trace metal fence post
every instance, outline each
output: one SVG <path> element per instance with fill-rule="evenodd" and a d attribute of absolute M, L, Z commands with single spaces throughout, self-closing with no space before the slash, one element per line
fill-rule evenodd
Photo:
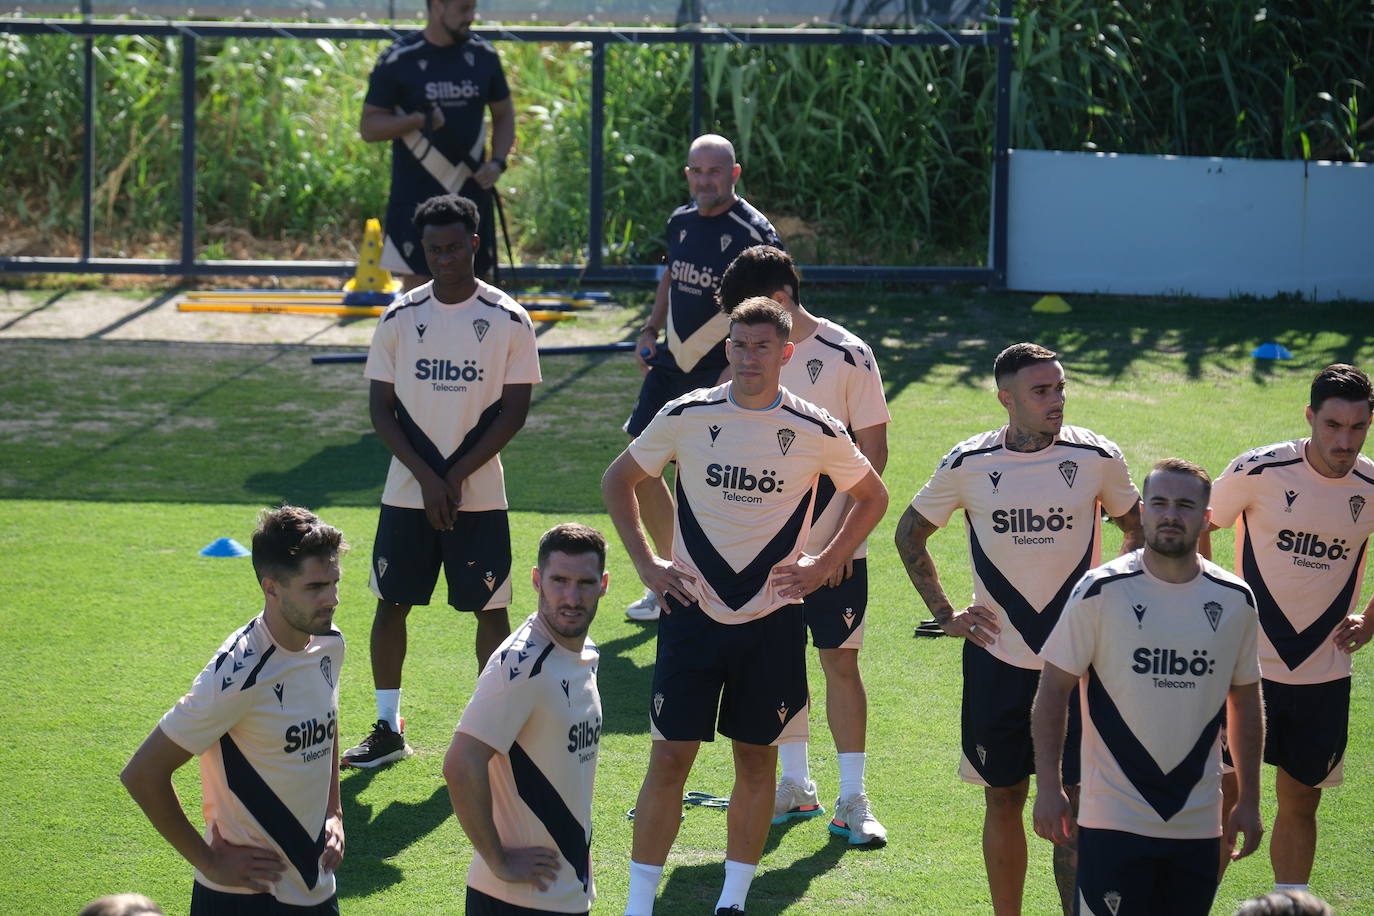
<path fill-rule="evenodd" d="M 590 151 L 589 214 L 587 272 L 594 274 L 602 270 L 604 164 L 605 96 L 605 59 L 606 45 L 604 39 L 594 39 L 592 45 L 591 93 L 592 97 Z"/>
<path fill-rule="evenodd" d="M 197 45 L 195 35 L 188 33 L 182 33 L 182 106 L 183 134 L 181 194 L 182 216 L 181 265 L 188 273 L 195 260 L 195 216 L 194 211 L 196 191 L 196 85 Z"/>

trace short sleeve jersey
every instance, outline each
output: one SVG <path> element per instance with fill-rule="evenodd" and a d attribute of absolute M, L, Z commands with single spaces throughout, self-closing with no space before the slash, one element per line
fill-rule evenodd
<path fill-rule="evenodd" d="M 770 578 L 773 568 L 797 560 L 809 534 L 811 514 L 819 498 L 818 475 L 827 474 L 839 491 L 848 491 L 872 469 L 838 420 L 783 387 L 773 407 L 755 411 L 737 406 L 730 397 L 732 382 L 709 389 L 700 389 L 667 404 L 628 449 L 642 469 L 657 476 L 671 459 L 677 462 L 676 520 L 672 561 L 696 579 L 694 598 L 709 617 L 724 624 L 746 623 L 793 601 L 782 597 Z"/>
<path fill-rule="evenodd" d="M 782 243 L 774 228 L 765 216 L 740 197 L 728 210 L 716 216 L 701 216 L 694 202 L 674 210 L 667 224 L 667 269 L 670 277 L 667 340 L 668 349 L 681 371 L 687 372 L 697 368 L 724 368 L 727 364 L 724 347 L 730 324 L 715 300 L 720 277 L 736 256 L 746 248 L 761 244 L 782 248 Z"/>
<path fill-rule="evenodd" d="M 1258 622 L 1251 592 L 1243 582 L 1206 560 L 1194 580 L 1176 584 L 1157 579 L 1145 567 L 1140 549 L 1089 572 L 1076 587 L 1043 651 L 1044 660 L 1078 677 L 1083 712 L 1082 777 L 1078 822 L 1081 826 L 1169 839 L 1207 839 L 1221 835 L 1220 735 L 1229 688 L 1259 681 L 1256 645 Z"/>
<path fill-rule="evenodd" d="M 1286 684 L 1314 684 L 1351 676 L 1351 657 L 1331 642 L 1332 631 L 1348 614 L 1355 613 L 1361 590 L 1369 534 L 1374 530 L 1374 462 L 1361 455 L 1351 472 L 1340 478 L 1326 478 L 1315 471 L 1306 459 L 1306 438 L 1256 448 L 1232 461 L 1214 483 L 1211 501 L 1214 525 L 1236 528 L 1235 570 L 1254 590 L 1261 622 L 1260 661 L 1265 678 Z"/>
<path fill-rule="evenodd" d="M 479 281 L 475 295 L 461 303 L 449 304 L 435 299 L 430 282 L 401 295 L 381 316 L 373 337 L 364 372 L 365 378 L 394 384 L 397 417 L 415 451 L 441 476 L 475 445 L 499 415 L 504 385 L 540 383 L 541 379 L 535 335 L 528 313 L 513 299 L 492 285 Z M 462 512 L 507 509 L 503 471 L 498 454 L 467 477 L 461 487 Z M 425 506 L 419 485 L 408 469 L 393 455 L 382 497 L 384 505 L 421 509 Z"/>
<path fill-rule="evenodd" d="M 458 191 L 474 165 L 484 159 L 487 105 L 511 97 L 496 48 L 475 34 L 463 43 L 442 48 L 432 44 L 419 32 L 398 39 L 381 55 L 371 75 L 365 103 L 395 112 L 426 112 L 439 105 L 444 117 L 444 126 L 428 136 L 418 129 L 393 140 L 391 199 L 394 206 L 388 213 L 388 225 L 395 218 L 409 220 L 415 205 L 433 195 Z"/>
<path fill-rule="evenodd" d="M 602 710 L 597 685 L 598 649 L 589 640 L 578 654 L 556 643 L 537 615 L 531 615 L 502 645 L 485 666 L 457 728 L 497 750 L 489 764 L 494 821 L 503 844 L 512 847 L 543 846 L 559 850 L 558 874 L 545 892 L 530 884 L 511 884 L 496 877 L 480 855 L 475 854 L 466 881 L 473 889 L 516 906 L 565 913 L 588 911 L 595 896 L 590 857 L 592 796 L 602 723 Z"/>
<path fill-rule="evenodd" d="M 891 422 L 879 369 L 871 350 L 861 339 L 834 322 L 819 318 L 819 325 L 814 334 L 796 342 L 793 356 L 782 369 L 781 384 L 829 413 L 851 432 Z M 850 500 L 846 494 L 838 493 L 829 500 L 822 513 L 814 518 L 805 552 L 814 556 L 824 549 L 838 530 Z M 856 550 L 855 558 L 867 557 L 866 541 Z M 819 483 L 822 491 L 835 489 L 827 477 Z"/>
<path fill-rule="evenodd" d="M 1029 670 L 1043 667 L 1037 654 L 1054 625 L 1072 587 L 1085 572 L 1099 562 L 1101 545 L 1100 506 L 1117 518 L 1135 506 L 1139 497 L 1121 452 L 1113 442 L 1082 427 L 1063 426 L 1052 445 L 1032 453 L 1011 451 L 1005 444 L 1006 427 L 970 438 L 949 452 L 911 504 L 928 522 L 943 527 L 956 509 L 963 508 L 973 575 L 972 602 L 996 612 L 1001 632 L 988 650 L 1002 662 Z"/>
<path fill-rule="evenodd" d="M 192 684 L 191 689 L 161 719 L 160 728 L 176 745 L 199 757 L 206 841 L 214 827 L 229 843 L 264 847 L 277 851 L 289 865 L 271 890 L 278 902 L 295 906 L 320 905 L 335 893 L 335 876 L 320 869 L 337 731 L 338 687 L 345 643 L 339 631 L 312 637 L 304 649 L 296 653 L 275 643 L 261 615 L 227 639 Z M 209 888 L 229 893 L 249 893 L 246 888 L 217 885 L 197 871 L 194 879 Z"/>

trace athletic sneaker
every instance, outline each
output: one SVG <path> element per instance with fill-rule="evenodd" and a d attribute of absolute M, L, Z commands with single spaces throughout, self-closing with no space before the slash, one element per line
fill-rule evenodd
<path fill-rule="evenodd" d="M 404 720 L 402 720 L 400 733 L 393 731 L 387 720 L 378 720 L 374 725 L 372 731 L 360 744 L 345 751 L 341 759 L 341 765 L 363 768 L 370 768 L 406 758 L 415 753 L 404 738 Z"/>
<path fill-rule="evenodd" d="M 715 916 L 739 916 L 745 911 L 736 905 L 718 908 L 715 912 Z"/>
<path fill-rule="evenodd" d="M 837 798 L 835 805 L 835 815 L 829 826 L 830 833 L 847 837 L 849 845 L 878 847 L 886 844 L 886 830 L 874 817 L 871 810 L 871 804 L 865 793 L 861 792 L 844 798 Z"/>
<path fill-rule="evenodd" d="M 653 592 L 646 589 L 644 596 L 627 607 L 626 616 L 631 620 L 643 622 L 650 622 L 658 620 L 660 616 L 659 598 Z"/>
<path fill-rule="evenodd" d="M 808 779 L 803 785 L 789 777 L 784 776 L 779 779 L 775 797 L 775 804 L 771 823 L 775 825 L 781 824 L 791 819 L 816 817 L 825 813 L 825 809 L 819 804 L 816 783 Z"/>

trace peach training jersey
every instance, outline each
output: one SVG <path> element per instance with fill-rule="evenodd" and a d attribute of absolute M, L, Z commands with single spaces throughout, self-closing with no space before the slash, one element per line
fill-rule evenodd
<path fill-rule="evenodd" d="M 962 441 L 947 455 L 911 504 L 930 523 L 943 527 L 956 509 L 963 508 L 973 575 L 972 602 L 996 612 L 1001 631 L 988 650 L 1002 662 L 1029 670 L 1043 667 L 1038 652 L 1055 624 L 1072 586 L 1100 560 L 1101 536 L 1099 504 L 1114 518 L 1126 514 L 1140 499 L 1118 446 L 1086 428 L 1065 425 L 1051 445 L 1036 452 L 1016 452 L 1005 447 L 1006 426 Z"/>
<path fill-rule="evenodd" d="M 344 656 L 344 639 L 338 631 L 312 637 L 303 651 L 290 651 L 275 642 L 261 614 L 228 638 L 195 680 L 191 688 L 160 720 L 160 728 L 174 743 L 199 758 L 206 843 L 214 827 L 227 842 L 276 850 L 289 865 L 271 890 L 277 901 L 297 907 L 325 903 L 335 892 L 335 876 L 320 869 L 330 785 L 335 773 L 339 674 Z M 194 879 L 208 888 L 228 893 L 249 894 L 248 888 L 217 885 L 197 871 Z"/>
<path fill-rule="evenodd" d="M 775 566 L 795 562 L 807 540 L 821 473 L 829 477 L 840 492 L 850 490 L 872 469 L 838 420 L 783 387 L 772 407 L 756 410 L 739 407 L 730 397 L 733 382 L 708 389 L 699 389 L 666 404 L 628 450 L 641 469 L 658 476 L 669 460 L 677 460 L 676 517 L 672 562 L 696 579 L 692 597 L 709 617 L 724 624 L 744 623 L 764 616 L 792 601 L 779 595 L 770 575 Z"/>
<path fill-rule="evenodd" d="M 1374 462 L 1361 454 L 1351 472 L 1340 478 L 1324 478 L 1306 461 L 1305 438 L 1256 448 L 1233 460 L 1215 482 L 1211 499 L 1214 525 L 1236 528 L 1235 570 L 1251 587 L 1258 603 L 1261 626 L 1260 663 L 1265 679 L 1288 684 L 1317 684 L 1351 676 L 1351 657 L 1330 641 L 1333 630 L 1348 614 L 1357 613 L 1369 534 L 1374 530 Z"/>
<path fill-rule="evenodd" d="M 380 318 L 372 340 L 364 372 L 365 378 L 394 384 L 398 418 L 409 441 L 426 463 L 441 475 L 471 449 L 498 416 L 504 385 L 541 382 L 536 340 L 528 313 L 513 299 L 495 287 L 479 280 L 475 295 L 458 304 L 441 303 L 433 294 L 433 281 L 399 296 Z M 464 512 L 507 509 L 502 465 L 498 454 L 463 480 L 460 505 Z M 381 500 L 383 504 L 404 508 L 425 508 L 419 485 L 408 469 L 393 455 Z"/>
<path fill-rule="evenodd" d="M 891 422 L 879 369 L 871 351 L 862 340 L 839 325 L 819 318 L 819 326 L 813 334 L 795 343 L 793 355 L 782 371 L 780 384 L 828 412 L 851 432 Z M 818 517 L 814 517 L 805 551 L 811 555 L 819 554 L 838 531 L 850 498 L 842 493 L 833 496 Z M 854 558 L 867 557 L 866 539 L 855 552 Z M 820 488 L 833 490 L 833 483 L 823 477 Z"/>
<path fill-rule="evenodd" d="M 1259 681 L 1256 647 L 1258 621 L 1250 589 L 1237 578 L 1204 559 L 1200 573 L 1187 583 L 1168 583 L 1153 576 L 1143 564 L 1143 550 L 1136 550 L 1089 572 L 1075 588 L 1042 653 L 1045 661 L 1078 677 L 1083 716 L 1081 792 L 1078 825 L 1168 839 L 1205 839 L 1221 836 L 1220 736 L 1229 688 Z"/>
<path fill-rule="evenodd" d="M 488 765 L 492 794 L 492 815 L 503 845 L 510 847 L 544 846 L 559 852 L 558 873 L 546 891 L 529 884 L 511 884 L 495 876 L 480 855 L 475 853 L 466 879 L 469 887 L 518 907 L 567 913 L 588 911 L 595 897 L 590 858 L 592 797 L 602 724 L 602 710 L 597 683 L 599 651 L 589 638 L 579 654 L 556 643 L 536 613 L 530 616 L 487 661 L 457 728 L 497 750 Z"/>

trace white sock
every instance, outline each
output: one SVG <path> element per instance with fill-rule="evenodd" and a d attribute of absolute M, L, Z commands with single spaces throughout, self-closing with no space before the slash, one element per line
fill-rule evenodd
<path fill-rule="evenodd" d="M 664 866 L 653 866 L 631 861 L 628 899 L 624 916 L 651 916 L 653 910 L 656 892 L 664 870 Z"/>
<path fill-rule="evenodd" d="M 1309 884 L 1288 884 L 1276 883 L 1273 889 L 1277 892 L 1292 891 L 1309 892 Z"/>
<path fill-rule="evenodd" d="M 866 756 L 865 752 L 855 752 L 851 753 L 838 753 L 838 758 L 840 777 L 839 797 L 845 798 L 865 791 L 864 773 Z"/>
<path fill-rule="evenodd" d="M 725 874 L 721 895 L 716 905 L 717 910 L 734 906 L 743 911 L 748 891 L 756 872 L 757 866 L 726 859 L 724 864 Z"/>
<path fill-rule="evenodd" d="M 797 741 L 784 743 L 779 745 L 778 752 L 782 776 L 804 786 L 809 782 L 810 778 L 808 755 L 808 741 Z"/>
<path fill-rule="evenodd" d="M 400 729 L 399 712 L 401 689 L 397 689 L 375 690 L 378 719 L 387 721 L 393 730 L 399 733 Z"/>

